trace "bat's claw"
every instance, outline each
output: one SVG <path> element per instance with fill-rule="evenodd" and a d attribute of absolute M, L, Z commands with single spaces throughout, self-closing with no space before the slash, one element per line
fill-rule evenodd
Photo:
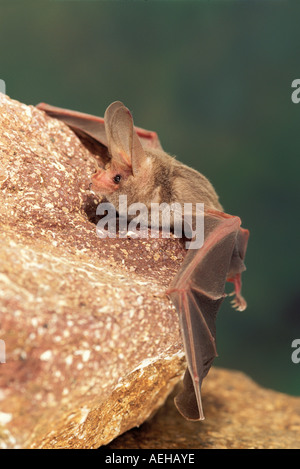
<path fill-rule="evenodd" d="M 243 311 L 245 310 L 247 306 L 247 302 L 246 301 L 240 294 L 236 294 L 235 291 L 231 293 L 230 292 L 229 296 L 235 295 L 235 298 L 230 302 L 234 309 L 238 310 L 239 311 Z"/>
<path fill-rule="evenodd" d="M 228 294 L 228 296 L 232 296 L 235 295 L 235 296 L 231 302 L 231 304 L 235 309 L 239 311 L 243 311 L 245 310 L 247 306 L 247 302 L 246 301 L 241 294 L 241 274 L 239 273 L 235 275 L 237 276 L 227 280 L 234 283 L 234 291 Z"/>

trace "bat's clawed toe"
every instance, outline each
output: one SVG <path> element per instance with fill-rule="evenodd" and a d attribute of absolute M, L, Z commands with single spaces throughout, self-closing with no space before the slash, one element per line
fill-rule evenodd
<path fill-rule="evenodd" d="M 247 303 L 245 299 L 239 294 L 240 295 L 236 295 L 232 301 L 230 302 L 233 308 L 239 311 L 244 311 L 247 307 Z M 231 294 L 229 295 L 235 294 L 235 292 L 234 292 Z"/>
<path fill-rule="evenodd" d="M 229 292 L 228 296 L 234 296 L 233 301 L 232 299 L 231 304 L 236 310 L 240 311 L 244 311 L 247 307 L 247 303 L 245 299 L 243 297 L 241 293 L 242 282 L 241 281 L 241 272 L 239 272 L 232 278 L 228 280 L 234 283 L 234 289 L 230 294 Z"/>

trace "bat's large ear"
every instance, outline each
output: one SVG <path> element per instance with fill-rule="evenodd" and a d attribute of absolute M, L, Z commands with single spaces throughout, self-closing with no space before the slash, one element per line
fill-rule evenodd
<path fill-rule="evenodd" d="M 143 163 L 146 158 L 146 155 L 138 136 L 134 128 L 132 115 L 129 110 L 125 107 L 123 103 L 116 101 L 108 107 L 105 113 L 104 119 L 109 151 L 115 164 L 126 170 L 130 169 L 134 175 L 143 167 Z"/>

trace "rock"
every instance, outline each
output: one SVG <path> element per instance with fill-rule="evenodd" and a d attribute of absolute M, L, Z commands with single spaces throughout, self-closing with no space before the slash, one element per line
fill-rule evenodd
<path fill-rule="evenodd" d="M 189 422 L 181 418 L 174 407 L 173 398 L 177 391 L 171 394 L 164 406 L 156 413 L 154 417 L 137 429 L 133 429 L 118 438 L 108 445 L 109 450 L 118 449 L 184 449 L 300 449 L 300 398 L 262 388 L 242 373 L 216 368 L 212 368 L 208 377 L 203 384 L 203 398 L 206 420 L 202 422 Z"/>
<path fill-rule="evenodd" d="M 100 145 L 94 147 L 78 137 L 64 124 L 47 116 L 33 106 L 26 106 L 0 94 L 0 337 L 6 344 L 6 363 L 0 363 L 0 448 L 96 448 L 104 445 L 131 428 L 140 425 L 161 406 L 184 372 L 185 364 L 176 311 L 164 292 L 182 261 L 185 251 L 178 239 L 101 239 L 97 236 L 95 211 L 99 200 L 89 190 L 90 179 L 95 169 L 95 158 L 100 163 L 105 156 L 105 148 Z"/>

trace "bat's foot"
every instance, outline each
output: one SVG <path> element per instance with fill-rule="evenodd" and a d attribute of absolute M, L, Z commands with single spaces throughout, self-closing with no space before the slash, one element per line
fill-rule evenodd
<path fill-rule="evenodd" d="M 242 296 L 242 295 L 238 293 L 238 295 L 234 290 L 233 292 L 228 295 L 231 296 L 235 295 L 235 296 L 231 302 L 230 302 L 233 307 L 234 308 L 239 311 L 243 311 L 245 310 L 247 306 L 247 302 L 246 301 Z"/>
<path fill-rule="evenodd" d="M 245 310 L 247 306 L 247 302 L 246 301 L 241 294 L 241 274 L 239 273 L 232 278 L 227 280 L 233 282 L 235 288 L 233 292 L 228 295 L 231 296 L 235 295 L 235 296 L 231 302 L 231 304 L 235 309 L 239 311 L 243 311 Z"/>

